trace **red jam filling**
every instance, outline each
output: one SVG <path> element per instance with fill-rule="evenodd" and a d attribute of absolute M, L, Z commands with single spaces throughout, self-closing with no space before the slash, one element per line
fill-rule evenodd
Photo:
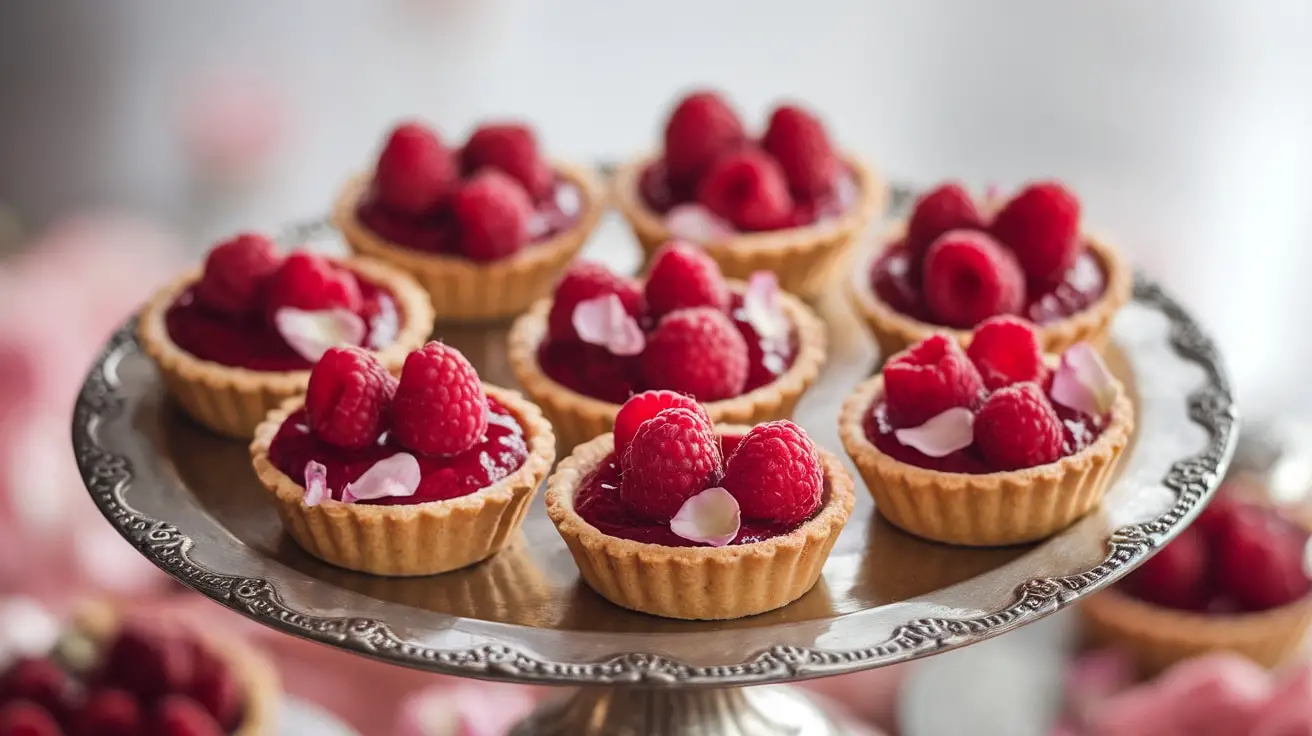
<path fill-rule="evenodd" d="M 941 457 L 932 457 L 900 442 L 895 435 L 896 429 L 888 419 L 887 406 L 881 399 L 864 418 L 864 431 L 867 438 L 883 453 L 899 461 L 922 468 L 948 473 L 985 474 L 998 472 L 1002 469 L 991 466 L 975 444 Z M 1055 402 L 1051 402 L 1064 427 L 1063 456 L 1070 456 L 1090 446 L 1107 426 L 1111 415 L 1093 417 Z"/>
<path fill-rule="evenodd" d="M 356 214 L 366 227 L 388 241 L 415 250 L 444 255 L 459 255 L 459 239 L 454 225 L 449 218 L 439 213 L 424 218 L 393 211 L 381 204 L 370 192 L 362 199 Z M 535 209 L 529 225 L 531 244 L 541 243 L 570 228 L 579 220 L 584 204 L 582 190 L 571 180 L 557 176 L 550 193 L 534 203 Z"/>
<path fill-rule="evenodd" d="M 1042 287 L 1031 284 L 1021 316 L 1038 325 L 1047 324 L 1073 315 L 1086 309 L 1102 296 L 1105 290 L 1107 277 L 1103 266 L 1095 254 L 1086 247 L 1060 282 Z M 920 275 L 913 269 L 910 258 L 903 244 L 899 242 L 889 246 L 873 265 L 870 277 L 874 292 L 879 299 L 895 310 L 918 321 L 937 324 L 930 314 L 920 286 Z"/>
<path fill-rule="evenodd" d="M 652 388 L 643 384 L 638 356 L 615 356 L 602 347 L 572 342 L 568 343 L 544 340 L 537 353 L 542 371 L 556 382 L 578 393 L 611 403 L 623 403 L 633 394 Z M 787 341 L 762 339 L 745 317 L 742 294 L 734 293 L 729 315 L 748 344 L 750 371 L 744 393 L 770 384 L 791 367 L 798 349 L 796 330 L 791 330 Z M 644 325 L 649 332 L 654 325 Z"/>
<path fill-rule="evenodd" d="M 291 348 L 262 312 L 241 316 L 221 314 L 206 308 L 195 300 L 193 290 L 189 288 L 180 294 L 165 314 L 165 325 L 170 338 L 178 347 L 199 359 L 237 368 L 271 372 L 309 370 L 313 364 Z M 360 314 L 366 324 L 366 333 L 361 346 L 375 350 L 386 347 L 394 342 L 401 326 L 401 318 L 394 296 L 384 288 L 356 276 L 364 302 Z"/>
<path fill-rule="evenodd" d="M 488 397 L 489 423 L 485 438 L 472 448 L 454 456 L 430 456 L 414 453 L 421 467 L 422 479 L 416 493 L 409 497 L 388 497 L 356 502 L 377 505 L 403 505 L 445 500 L 467 495 L 498 482 L 522 466 L 529 454 L 524 431 L 518 420 L 508 409 Z M 325 443 L 311 432 L 303 408 L 286 419 L 269 447 L 269 459 L 277 468 L 299 483 L 303 483 L 305 466 L 313 460 L 326 466 L 328 486 L 334 499 L 339 500 L 346 485 L 356 480 L 377 462 L 400 452 L 410 452 L 396 441 L 389 432 L 383 433 L 375 445 L 359 450 L 348 450 Z"/>
<path fill-rule="evenodd" d="M 791 227 L 802 227 L 842 216 L 854 206 L 860 194 L 855 174 L 849 167 L 842 167 L 833 187 L 825 194 L 812 199 L 795 199 Z M 677 187 L 669 181 L 663 160 L 658 160 L 646 166 L 639 179 L 639 189 L 643 200 L 649 209 L 664 215 L 677 205 L 696 202 L 695 192 L 685 187 Z"/>
<path fill-rule="evenodd" d="M 620 500 L 619 491 L 621 472 L 617 457 L 612 453 L 605 458 L 594 472 L 582 482 L 574 500 L 575 510 L 583 519 L 606 535 L 638 542 L 671 547 L 707 546 L 678 536 L 670 529 L 669 524 L 658 523 L 635 517 Z M 729 544 L 738 545 L 759 542 L 790 533 L 806 522 L 788 525 L 768 521 L 743 518 L 738 536 Z M 740 436 L 721 436 L 723 454 L 729 455 L 740 440 Z"/>

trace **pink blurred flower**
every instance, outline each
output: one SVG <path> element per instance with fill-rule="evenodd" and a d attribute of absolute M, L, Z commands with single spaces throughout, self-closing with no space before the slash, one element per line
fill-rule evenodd
<path fill-rule="evenodd" d="M 249 179 L 261 173 L 285 138 L 288 111 L 276 88 L 258 72 L 230 69 L 201 74 L 190 82 L 181 113 L 180 132 L 186 154 L 201 176 L 221 182 L 237 182 Z"/>
<path fill-rule="evenodd" d="M 422 690 L 411 695 L 402 706 L 394 732 L 396 736 L 503 736 L 519 721 L 530 713 L 536 705 L 534 690 L 524 686 L 468 680 Z"/>

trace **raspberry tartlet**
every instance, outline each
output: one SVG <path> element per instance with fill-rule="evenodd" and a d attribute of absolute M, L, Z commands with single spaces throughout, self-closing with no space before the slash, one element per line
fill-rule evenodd
<path fill-rule="evenodd" d="M 934 335 L 890 359 L 878 375 L 860 384 L 844 403 L 839 421 L 842 441 L 876 501 L 876 509 L 896 526 L 925 539 L 968 546 L 997 546 L 1037 541 L 1065 528 L 1100 503 L 1134 428 L 1133 408 L 1124 387 L 1111 374 L 1090 345 L 1079 343 L 1058 357 L 1042 355 L 1034 327 L 1012 316 L 987 320 L 975 334 L 968 352 L 947 335 Z"/>
<path fill-rule="evenodd" d="M 949 181 L 926 193 L 916 202 L 909 220 L 894 227 L 867 267 L 859 269 L 852 284 L 853 300 L 875 334 L 884 356 L 891 355 L 937 332 L 948 333 L 964 343 L 975 326 L 989 317 L 1009 314 L 1022 317 L 1037 325 L 1041 344 L 1046 352 L 1060 352 L 1081 341 L 1101 349 L 1106 345 L 1111 320 L 1129 298 L 1132 280 L 1127 263 L 1110 244 L 1081 230 L 1080 201 L 1059 182 L 1046 181 L 1029 184 L 1009 200 L 997 204 L 976 202 L 960 184 Z"/>
<path fill-rule="evenodd" d="M 274 667 L 247 648 L 230 640 L 214 641 L 177 622 L 148 619 L 122 621 L 107 607 L 93 606 L 81 611 L 47 656 L 18 659 L 0 673 L 0 734 L 19 736 L 133 736 L 151 734 L 178 736 L 272 736 L 275 732 L 276 705 L 281 691 Z"/>
<path fill-rule="evenodd" d="M 410 276 L 376 261 L 360 258 L 338 260 L 300 251 L 283 256 L 267 237 L 247 232 L 220 243 L 210 251 L 203 269 L 187 273 L 157 293 L 142 310 L 137 331 L 144 351 L 156 364 L 171 395 L 192 418 L 219 434 L 247 440 L 268 412 L 288 398 L 304 392 L 313 364 L 326 349 L 338 345 L 355 345 L 373 350 L 388 369 L 398 372 L 406 354 L 424 343 L 433 328 L 433 312 L 426 294 Z"/>
<path fill-rule="evenodd" d="M 1223 488 L 1195 522 L 1120 583 L 1089 598 L 1080 606 L 1087 630 L 1096 641 L 1128 651 L 1145 672 L 1158 672 L 1181 660 L 1213 651 L 1233 651 L 1267 667 L 1274 667 L 1297 655 L 1312 621 L 1312 584 L 1306 562 L 1310 532 L 1307 523 L 1271 506 L 1235 498 Z"/>
<path fill-rule="evenodd" d="M 430 575 L 464 567 L 494 555 L 513 538 L 536 491 L 555 459 L 555 442 L 550 425 L 536 407 L 515 392 L 484 384 L 464 356 L 446 344 L 431 342 L 407 356 L 398 382 L 370 353 L 353 347 L 329 350 L 312 371 L 306 396 L 288 400 L 258 427 L 250 448 L 256 473 L 274 497 L 284 528 L 300 546 L 323 561 L 352 570 L 386 576 Z"/>
<path fill-rule="evenodd" d="M 515 322 L 509 336 L 509 360 L 520 384 L 545 411 L 566 450 L 611 429 L 622 404 L 633 393 L 649 389 L 666 389 L 689 395 L 704 403 L 713 422 L 749 424 L 790 417 L 800 397 L 816 381 L 826 355 L 825 324 L 799 300 L 780 291 L 772 272 L 754 273 L 747 283 L 724 280 L 716 263 L 697 247 L 674 241 L 657 253 L 645 283 L 619 276 L 594 263 L 580 262 L 568 271 L 549 300 L 541 300 Z"/>
<path fill-rule="evenodd" d="M 774 109 L 763 135 L 751 140 L 736 112 L 718 92 L 702 91 L 685 96 L 675 107 L 665 125 L 663 151 L 623 165 L 614 178 L 614 197 L 649 259 L 667 241 L 678 238 L 701 244 L 729 278 L 743 279 L 760 270 L 774 271 L 784 289 L 809 300 L 820 294 L 854 242 L 886 205 L 886 185 L 861 160 L 836 150 L 822 122 L 808 110 L 787 103 Z"/>
<path fill-rule="evenodd" d="M 614 430 L 576 448 L 547 482 L 547 512 L 569 548 L 585 582 L 599 594 L 619 606 L 662 617 L 684 619 L 732 619 L 770 611 L 791 603 L 812 588 L 854 504 L 853 483 L 835 456 L 815 446 L 803 430 L 785 419 L 753 426 L 723 425 L 712 428 L 704 407 L 687 397 L 662 390 L 635 395 L 624 405 Z"/>
<path fill-rule="evenodd" d="M 512 123 L 489 123 L 476 129 L 461 149 L 449 148 L 433 130 L 418 122 L 400 123 L 390 132 L 372 172 L 351 178 L 340 192 L 331 217 L 355 252 L 381 260 L 412 274 L 430 294 L 438 321 L 494 321 L 518 314 L 547 292 L 593 231 L 604 209 L 603 190 L 592 171 L 544 157 L 531 127 Z"/>

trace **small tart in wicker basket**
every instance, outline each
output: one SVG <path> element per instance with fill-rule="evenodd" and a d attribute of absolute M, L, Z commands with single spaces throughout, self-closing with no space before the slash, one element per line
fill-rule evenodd
<path fill-rule="evenodd" d="M 835 456 L 817 447 L 824 474 L 824 502 L 816 515 L 791 532 L 757 542 L 719 547 L 674 547 L 634 541 L 605 534 L 587 522 L 575 509 L 575 496 L 613 451 L 613 434 L 607 433 L 577 447 L 549 479 L 546 496 L 548 514 L 566 543 L 585 582 L 599 594 L 620 607 L 668 618 L 699 620 L 735 619 L 777 609 L 801 597 L 815 585 L 825 562 L 855 503 L 852 481 Z M 750 426 L 717 425 L 717 435 L 744 435 Z"/>
<path fill-rule="evenodd" d="M 490 262 L 477 262 L 460 256 L 424 252 L 385 239 L 365 226 L 358 216 L 359 207 L 370 186 L 371 174 L 362 174 L 349 179 L 340 192 L 332 212 L 333 223 L 343 234 L 349 246 L 357 253 L 378 259 L 412 275 L 430 295 L 438 322 L 476 322 L 502 320 L 521 313 L 549 291 L 561 273 L 584 245 L 605 211 L 604 189 L 594 174 L 587 169 L 555 161 L 553 167 L 559 175 L 577 188 L 581 199 L 579 215 L 571 226 L 546 240 L 528 245 L 510 257 Z"/>
<path fill-rule="evenodd" d="M 196 270 L 184 275 L 157 293 L 141 311 L 138 326 L 138 337 L 144 351 L 156 365 L 171 396 L 193 418 L 218 434 L 247 440 L 269 412 L 287 399 L 305 392 L 310 369 L 290 371 L 262 371 L 226 365 L 196 357 L 182 348 L 170 337 L 165 317 L 179 296 L 197 283 L 202 273 Z M 399 328 L 394 340 L 376 353 L 379 360 L 392 373 L 398 373 L 407 354 L 424 343 L 432 331 L 433 311 L 426 295 L 416 282 L 405 274 L 377 261 L 361 258 L 348 258 L 337 263 L 388 292 L 392 297 L 398 310 Z"/>
<path fill-rule="evenodd" d="M 493 556 L 514 539 L 533 498 L 555 459 L 555 440 L 552 429 L 537 407 L 513 391 L 484 384 L 487 395 L 507 409 L 523 428 L 528 454 L 522 465 L 504 478 L 471 494 L 445 500 L 398 505 L 375 505 L 327 500 L 312 506 L 304 502 L 306 487 L 276 467 L 269 457 L 270 446 L 286 418 L 302 406 L 303 398 L 289 399 L 257 428 L 250 448 L 254 470 L 273 497 L 286 532 L 305 550 L 324 561 L 351 570 L 385 576 L 412 576 L 431 575 L 465 567 Z"/>

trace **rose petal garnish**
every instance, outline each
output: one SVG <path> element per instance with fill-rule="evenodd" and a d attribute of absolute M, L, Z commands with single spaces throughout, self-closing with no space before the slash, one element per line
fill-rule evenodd
<path fill-rule="evenodd" d="M 671 531 L 682 538 L 716 547 L 727 545 L 737 537 L 741 523 L 740 507 L 736 499 L 725 488 L 713 487 L 688 498 L 670 522 Z"/>
<path fill-rule="evenodd" d="M 327 482 L 327 467 L 316 461 L 309 461 L 306 465 L 304 471 L 304 486 L 306 490 L 303 501 L 306 506 L 316 506 L 323 501 L 331 498 Z"/>
<path fill-rule="evenodd" d="M 583 342 L 603 347 L 613 354 L 620 356 L 631 356 L 640 354 L 645 348 L 645 336 L 637 322 L 626 310 L 618 295 L 612 293 L 578 303 L 572 315 L 572 323 Z"/>
<path fill-rule="evenodd" d="M 790 325 L 783 311 L 778 280 L 775 274 L 769 271 L 758 271 L 751 274 L 744 294 L 743 311 L 747 321 L 761 338 L 774 341 L 786 339 Z"/>
<path fill-rule="evenodd" d="M 347 485 L 343 492 L 343 501 L 371 500 L 387 497 L 408 497 L 414 495 L 418 488 L 422 478 L 421 467 L 413 454 L 401 452 L 377 462 L 367 470 L 354 482 Z"/>
<path fill-rule="evenodd" d="M 1053 378 L 1051 396 L 1053 400 L 1067 407 L 1094 417 L 1102 416 L 1110 410 L 1115 399 L 1116 391 L 1113 377 L 1101 357 L 1093 347 L 1086 343 L 1077 343 L 1062 355 L 1061 362 Z"/>
<path fill-rule="evenodd" d="M 673 239 L 681 239 L 699 243 L 713 242 L 733 235 L 737 232 L 730 223 L 716 215 L 703 205 L 693 203 L 674 206 L 665 216 L 665 224 Z"/>
<path fill-rule="evenodd" d="M 328 349 L 344 345 L 357 346 L 362 343 L 367 330 L 364 320 L 352 311 L 343 308 L 309 311 L 285 306 L 276 312 L 274 322 L 279 333 L 287 344 L 302 357 L 311 362 L 317 362 Z"/>
<path fill-rule="evenodd" d="M 899 429 L 893 433 L 899 442 L 931 457 L 939 458 L 970 446 L 973 441 L 974 414 L 968 409 L 963 407 L 954 407 L 934 416 L 918 427 Z"/>

